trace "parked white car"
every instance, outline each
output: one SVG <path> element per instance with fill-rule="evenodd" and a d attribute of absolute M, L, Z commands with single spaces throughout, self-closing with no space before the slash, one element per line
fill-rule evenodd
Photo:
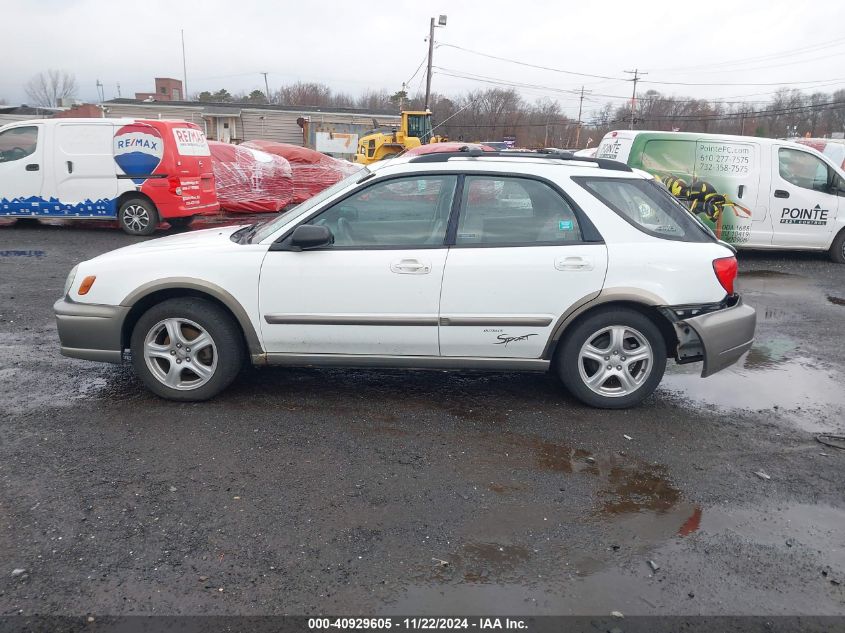
<path fill-rule="evenodd" d="M 139 243 L 80 263 L 68 276 L 64 297 L 55 306 L 63 355 L 119 363 L 128 348 L 136 372 L 153 393 L 174 400 L 202 400 L 216 395 L 233 381 L 247 358 L 255 365 L 397 367 L 451 369 L 557 371 L 570 393 L 591 406 L 617 408 L 634 405 L 650 394 L 660 382 L 669 356 L 681 363 L 703 361 L 703 377 L 734 363 L 752 344 L 756 314 L 733 290 L 737 267 L 734 253 L 659 185 L 618 162 L 553 155 L 464 151 L 395 159 L 349 177 L 287 213 L 260 224 L 206 230 Z"/>

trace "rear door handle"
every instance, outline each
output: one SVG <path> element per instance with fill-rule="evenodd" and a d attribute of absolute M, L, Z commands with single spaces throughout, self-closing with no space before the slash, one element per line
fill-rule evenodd
<path fill-rule="evenodd" d="M 67 170 L 69 174 L 73 173 L 73 162 L 71 161 L 66 161 Z"/>
<path fill-rule="evenodd" d="M 27 164 L 25 168 L 26 171 L 39 171 L 40 167 L 39 168 L 39 164 Z"/>
<path fill-rule="evenodd" d="M 589 258 L 578 256 L 559 257 L 555 261 L 555 269 L 562 271 L 586 271 L 593 270 L 594 266 L 593 261 Z"/>
<path fill-rule="evenodd" d="M 418 259 L 411 258 L 395 261 L 390 264 L 390 268 L 391 272 L 399 274 L 428 274 L 431 269 L 430 265 Z"/>
<path fill-rule="evenodd" d="M 789 198 L 790 196 L 789 192 L 784 190 L 775 190 L 774 193 L 774 197 L 777 198 Z"/>

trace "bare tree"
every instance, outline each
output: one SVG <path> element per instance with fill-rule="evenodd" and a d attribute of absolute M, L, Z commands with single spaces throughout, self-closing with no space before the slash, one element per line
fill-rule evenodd
<path fill-rule="evenodd" d="M 296 106 L 326 106 L 333 105 L 332 101 L 333 97 L 331 88 L 324 84 L 318 83 L 297 82 L 290 85 L 281 87 L 277 93 L 274 101 L 285 105 Z"/>
<path fill-rule="evenodd" d="M 74 75 L 62 70 L 51 69 L 34 75 L 25 86 L 25 90 L 33 105 L 44 107 L 57 107 L 63 99 L 73 98 L 78 90 L 77 83 Z"/>

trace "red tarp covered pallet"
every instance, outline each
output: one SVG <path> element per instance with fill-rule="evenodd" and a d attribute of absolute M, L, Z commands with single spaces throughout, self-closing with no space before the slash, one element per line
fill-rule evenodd
<path fill-rule="evenodd" d="M 208 141 L 218 198 L 223 211 L 236 212 L 278 212 L 294 200 L 294 189 L 291 165 L 283 158 L 247 147 L 212 141 Z"/>
<path fill-rule="evenodd" d="M 359 165 L 343 160 L 335 159 L 319 152 L 303 147 L 273 141 L 259 140 L 252 140 L 244 143 L 240 146 L 256 149 L 283 158 L 289 162 L 293 173 L 293 191 L 294 203 L 302 202 L 360 169 Z"/>

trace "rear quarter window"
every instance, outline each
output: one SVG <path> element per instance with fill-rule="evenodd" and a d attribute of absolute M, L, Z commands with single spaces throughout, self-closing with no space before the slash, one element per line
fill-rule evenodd
<path fill-rule="evenodd" d="M 682 205 L 665 189 L 653 181 L 644 179 L 588 177 L 575 177 L 576 182 L 627 222 L 646 234 L 663 239 L 692 242 L 701 242 L 716 241 L 715 237 Z"/>

